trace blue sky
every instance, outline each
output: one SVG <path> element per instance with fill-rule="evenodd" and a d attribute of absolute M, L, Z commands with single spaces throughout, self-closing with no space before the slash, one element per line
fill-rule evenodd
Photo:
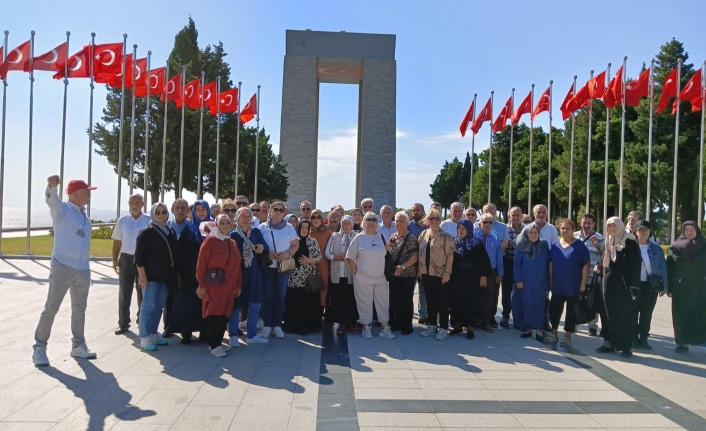
<path fill-rule="evenodd" d="M 627 76 L 636 77 L 643 61 L 648 62 L 672 36 L 683 42 L 697 68 L 706 57 L 706 33 L 703 28 L 706 2 L 694 0 L 623 2 L 597 0 L 588 2 L 546 1 L 366 1 L 168 1 L 151 2 L 128 0 L 121 2 L 58 1 L 43 0 L 31 2 L 7 2 L 3 7 L 3 28 L 10 31 L 10 49 L 27 40 L 31 30 L 37 30 L 35 52 L 42 54 L 65 40 L 65 31 L 71 30 L 71 52 L 90 41 L 90 32 L 97 32 L 97 43 L 120 41 L 123 33 L 128 33 L 128 44 L 138 43 L 138 57 L 152 51 L 152 65 L 162 65 L 171 49 L 174 36 L 187 22 L 189 14 L 196 22 L 200 46 L 223 41 L 234 81 L 243 81 L 243 97 L 249 97 L 261 84 L 261 122 L 278 152 L 283 63 L 286 29 L 383 33 L 397 35 L 397 205 L 407 207 L 417 200 L 429 205 L 429 188 L 445 159 L 461 158 L 470 150 L 471 136 L 461 139 L 457 128 L 475 92 L 482 106 L 494 89 L 496 106 L 501 106 L 516 87 L 516 99 L 524 98 L 533 82 L 540 95 L 552 78 L 555 83 L 554 117 L 575 73 L 581 86 L 592 69 L 600 73 L 608 62 L 618 64 L 628 55 Z M 326 209 L 336 202 L 352 208 L 354 196 L 357 108 L 357 86 L 321 84 L 320 101 L 318 207 Z M 43 192 L 46 176 L 59 170 L 63 84 L 46 72 L 37 72 L 34 89 L 33 207 L 43 209 Z M 5 207 L 25 207 L 27 195 L 28 112 L 29 84 L 26 73 L 11 72 L 8 79 L 5 175 Z M 66 177 L 85 178 L 87 172 L 88 80 L 75 79 L 69 84 L 66 160 Z M 93 195 L 93 208 L 115 209 L 117 179 L 109 163 L 94 154 L 92 182 L 100 188 Z M 105 99 L 105 89 L 96 86 L 94 118 L 99 120 Z M 476 151 L 487 148 L 490 132 L 487 123 L 476 138 Z M 536 123 L 546 128 L 549 116 L 542 114 Z M 127 184 L 123 182 L 123 200 L 127 202 Z"/>

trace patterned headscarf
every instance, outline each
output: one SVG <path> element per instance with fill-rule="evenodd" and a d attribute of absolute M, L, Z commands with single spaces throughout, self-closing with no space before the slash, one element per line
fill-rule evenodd
<path fill-rule="evenodd" d="M 319 215 L 321 218 L 321 222 L 319 226 L 318 227 L 314 227 L 312 222 L 311 228 L 311 231 L 316 233 L 325 232 L 329 230 L 329 227 L 322 222 L 326 219 L 323 216 L 323 214 L 320 209 L 314 209 L 311 214 L 312 218 L 315 215 Z"/>
<path fill-rule="evenodd" d="M 539 255 L 544 247 L 543 241 L 539 235 L 541 230 L 536 223 L 530 223 L 524 227 L 515 240 L 516 250 L 528 253 L 528 258 L 533 259 Z M 538 241 L 532 242 L 529 238 L 529 233 L 534 228 L 538 234 Z"/>
<path fill-rule="evenodd" d="M 472 221 L 465 219 L 459 221 L 458 225 L 464 227 L 466 231 L 466 235 L 463 239 L 456 235 L 454 241 L 456 246 L 456 250 L 459 254 L 463 254 L 464 251 L 469 250 L 475 245 L 481 241 L 473 235 L 474 227 Z"/>
<path fill-rule="evenodd" d="M 205 237 L 214 236 L 221 240 L 225 240 L 230 238 L 229 234 L 224 234 L 220 232 L 219 225 L 220 221 L 225 218 L 232 224 L 230 217 L 225 214 L 221 214 L 216 217 L 215 221 L 206 221 L 201 223 L 200 228 L 201 235 Z"/>
<path fill-rule="evenodd" d="M 353 233 L 354 234 L 353 230 L 350 232 L 346 232 L 343 228 L 343 222 L 350 222 L 352 229 L 354 225 L 353 217 L 349 215 L 346 215 L 342 217 L 340 225 L 340 231 L 342 235 L 342 248 L 346 250 L 350 244 Z"/>
<path fill-rule="evenodd" d="M 248 227 L 247 231 L 243 231 L 240 226 L 238 220 L 241 214 L 246 213 L 252 216 L 252 212 L 247 208 L 244 207 L 237 210 L 235 219 L 236 227 L 235 232 L 243 239 L 242 256 L 245 269 L 251 266 L 253 258 L 253 252 L 254 246 L 250 240 L 249 236 L 252 230 L 250 226 Z"/>

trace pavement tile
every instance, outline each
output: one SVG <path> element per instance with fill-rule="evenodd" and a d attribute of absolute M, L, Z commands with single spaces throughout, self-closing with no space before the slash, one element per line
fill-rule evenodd
<path fill-rule="evenodd" d="M 361 427 L 375 426 L 380 427 L 396 427 L 411 428 L 418 427 L 441 428 L 441 424 L 436 415 L 432 413 L 382 413 L 360 412 L 358 415 L 358 420 Z"/>
<path fill-rule="evenodd" d="M 589 414 L 591 418 L 604 427 L 619 428 L 625 427 L 630 428 L 640 428 L 645 429 L 678 427 L 678 425 L 660 414 Z"/>
<path fill-rule="evenodd" d="M 172 431 L 191 431 L 200 429 L 216 431 L 229 429 L 236 412 L 232 409 L 225 409 L 221 406 L 187 406 L 182 412 L 170 429 Z"/>
<path fill-rule="evenodd" d="M 588 415 L 578 414 L 512 414 L 520 424 L 526 428 L 558 429 L 559 428 L 563 429 L 578 428 L 595 428 L 599 429 L 604 427 Z"/>
<path fill-rule="evenodd" d="M 437 413 L 436 416 L 439 422 L 444 429 L 449 428 L 460 428 L 465 427 L 469 428 L 484 429 L 499 428 L 497 429 L 516 428 L 523 428 L 520 423 L 512 414 L 495 414 L 473 413 L 464 413 L 460 414 L 456 413 Z"/>

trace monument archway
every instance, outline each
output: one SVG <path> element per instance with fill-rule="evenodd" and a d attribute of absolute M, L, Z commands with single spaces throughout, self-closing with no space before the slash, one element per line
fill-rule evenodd
<path fill-rule="evenodd" d="M 289 183 L 287 206 L 295 211 L 302 200 L 309 200 L 316 207 L 319 106 L 319 83 L 355 84 L 359 86 L 356 176 L 355 189 L 356 207 L 362 198 L 369 197 L 374 199 L 376 212 L 384 204 L 396 207 L 396 86 L 395 35 L 287 30 L 284 64 L 282 106 L 280 138 L 280 153 L 287 168 Z"/>

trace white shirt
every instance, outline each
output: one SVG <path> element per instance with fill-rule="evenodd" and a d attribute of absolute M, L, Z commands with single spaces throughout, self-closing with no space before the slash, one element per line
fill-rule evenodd
<path fill-rule="evenodd" d="M 275 229 L 271 229 L 268 223 L 262 223 L 259 228 L 263 235 L 263 237 L 270 250 L 280 253 L 287 251 L 291 248 L 291 242 L 298 239 L 297 234 L 293 226 L 288 223 L 286 225 L 283 229 L 279 230 Z M 270 264 L 270 268 L 276 268 L 278 263 L 274 260 L 271 266 Z M 275 241 L 273 243 L 273 236 Z"/>
<path fill-rule="evenodd" d="M 540 228 L 540 238 L 548 243 L 550 247 L 555 243 L 559 243 L 558 235 L 557 230 L 555 226 L 549 223 L 545 223 L 543 227 Z M 537 224 L 538 228 L 540 226 Z"/>
<path fill-rule="evenodd" d="M 648 281 L 648 275 L 652 273 L 651 263 L 648 252 L 650 246 L 649 241 L 646 245 L 639 244 L 642 260 L 641 271 L 641 281 Z"/>
<path fill-rule="evenodd" d="M 458 222 L 454 222 L 450 219 L 448 219 L 441 222 L 440 227 L 443 230 L 449 234 L 453 238 L 454 238 L 458 235 L 457 230 Z"/>
<path fill-rule="evenodd" d="M 379 234 L 371 235 L 362 233 L 355 236 L 352 240 L 345 257 L 356 263 L 357 271 L 355 275 L 355 280 L 361 279 L 363 284 L 386 283 L 384 271 L 386 248 Z"/>
<path fill-rule="evenodd" d="M 140 217 L 136 219 L 130 214 L 120 217 L 117 222 L 111 237 L 112 239 L 121 241 L 120 253 L 131 254 L 131 255 L 135 253 L 136 243 L 136 239 L 140 231 L 149 225 L 151 217 L 145 214 L 141 213 Z"/>
<path fill-rule="evenodd" d="M 378 234 L 382 234 L 385 239 L 386 243 L 389 240 L 391 235 L 397 231 L 394 221 L 392 221 L 390 227 L 385 227 L 383 222 L 378 225 L 377 232 Z"/>

